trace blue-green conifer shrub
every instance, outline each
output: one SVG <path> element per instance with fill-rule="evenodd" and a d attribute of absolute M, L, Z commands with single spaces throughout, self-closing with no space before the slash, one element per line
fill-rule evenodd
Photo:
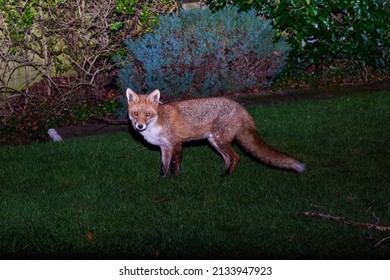
<path fill-rule="evenodd" d="M 255 11 L 239 12 L 236 7 L 228 7 L 214 13 L 207 9 L 201 9 L 181 12 L 180 15 L 173 15 L 162 17 L 159 25 L 154 31 L 134 40 L 130 39 L 126 42 L 127 56 L 122 59 L 123 66 L 119 76 L 119 82 L 123 90 L 129 87 L 141 93 L 149 92 L 158 88 L 162 93 L 174 98 L 184 96 L 209 96 L 222 91 L 241 91 L 254 87 L 266 87 L 275 76 L 281 71 L 289 52 L 289 46 L 283 38 L 276 40 L 274 28 L 267 22 L 257 17 Z"/>

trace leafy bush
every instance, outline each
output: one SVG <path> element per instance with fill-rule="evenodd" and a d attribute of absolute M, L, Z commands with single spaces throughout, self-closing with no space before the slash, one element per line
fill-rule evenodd
<path fill-rule="evenodd" d="M 179 8 L 175 0 L 150 1 L 146 0 L 52 0 L 48 1 L 36 0 L 29 1 L 21 0 L 0 0 L 0 138 L 26 138 L 26 140 L 45 138 L 47 129 L 52 126 L 73 124 L 86 121 L 91 115 L 110 116 L 117 107 L 117 95 L 111 95 L 113 89 L 109 87 L 116 75 L 116 66 L 111 59 L 116 53 L 124 53 L 123 42 L 130 37 L 137 37 L 153 28 L 159 15 L 173 13 Z"/>
<path fill-rule="evenodd" d="M 173 0 L 146 1 L 130 0 L 95 0 L 91 1 L 79 0 L 53 0 L 47 1 L 35 0 L 31 1 L 17 0 L 0 0 L 0 43 L 2 47 L 0 51 L 0 89 L 13 93 L 10 81 L 16 78 L 15 71 L 24 67 L 26 73 L 33 72 L 30 77 L 26 74 L 25 83 L 18 84 L 16 89 L 24 89 L 29 87 L 32 83 L 44 79 L 47 83 L 49 96 L 51 88 L 58 88 L 52 77 L 64 75 L 73 77 L 70 87 L 72 91 L 78 91 L 82 88 L 89 87 L 100 88 L 109 82 L 114 68 L 111 57 L 115 54 L 123 51 L 123 42 L 130 37 L 136 37 L 150 31 L 160 15 L 172 13 L 178 9 L 177 3 Z"/>
<path fill-rule="evenodd" d="M 125 60 L 120 75 L 120 84 L 122 88 L 130 87 L 139 92 L 148 91 L 158 87 L 164 93 L 174 98 L 180 95 L 203 96 L 208 96 L 220 91 L 235 91 L 247 89 L 256 86 L 267 86 L 273 77 L 281 71 L 290 48 L 282 37 L 275 42 L 275 31 L 269 23 L 256 17 L 255 11 L 243 12 L 239 13 L 237 7 L 228 7 L 213 14 L 209 9 L 200 9 L 189 11 L 184 11 L 179 15 L 173 15 L 162 17 L 159 26 L 155 31 L 135 40 L 130 39 L 126 43 L 128 55 Z"/>
<path fill-rule="evenodd" d="M 310 0 L 306 1 L 298 0 L 258 0 L 254 1 L 240 0 L 233 3 L 242 10 L 255 9 L 262 15 L 273 20 L 273 25 L 279 34 L 285 32 L 289 34 L 288 41 L 292 48 L 289 63 L 290 69 L 306 69 L 320 66 L 328 69 L 336 67 L 341 68 L 347 71 L 366 73 L 368 68 L 389 72 L 389 41 L 390 23 L 388 19 L 390 6 L 388 0 L 358 0 L 354 1 L 346 0 Z M 213 1 L 204 1 L 214 9 L 220 9 L 233 1 Z"/>

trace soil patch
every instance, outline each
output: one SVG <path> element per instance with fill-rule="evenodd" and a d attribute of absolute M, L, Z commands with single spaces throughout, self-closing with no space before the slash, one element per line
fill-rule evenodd
<path fill-rule="evenodd" d="M 390 82 L 376 82 L 376 83 L 353 85 L 346 87 L 316 88 L 292 89 L 274 90 L 265 92 L 250 94 L 235 94 L 230 97 L 243 105 L 258 104 L 276 104 L 296 102 L 308 100 L 324 100 L 330 98 L 345 96 L 352 96 L 370 94 L 379 91 L 390 90 Z"/>
<path fill-rule="evenodd" d="M 114 125 L 102 123 L 103 124 L 92 124 L 77 126 L 72 126 L 59 128 L 55 128 L 55 129 L 62 139 L 66 139 L 78 137 L 94 136 L 99 135 L 113 133 L 121 132 L 125 132 L 129 130 L 129 125 Z"/>

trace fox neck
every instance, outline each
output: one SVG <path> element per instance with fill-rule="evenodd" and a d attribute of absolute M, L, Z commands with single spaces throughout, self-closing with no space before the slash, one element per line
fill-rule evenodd
<path fill-rule="evenodd" d="M 158 120 L 158 115 L 157 115 L 151 119 L 147 124 L 146 122 L 146 128 L 144 130 L 140 131 L 139 131 L 142 135 L 142 132 L 144 132 L 148 130 L 153 130 L 158 126 L 160 125 L 157 124 Z"/>
<path fill-rule="evenodd" d="M 164 146 L 168 147 L 172 145 L 171 144 L 167 138 L 163 135 L 163 127 L 159 124 L 158 123 L 158 117 L 157 115 L 148 123 L 147 128 L 139 132 L 145 139 L 145 140 L 151 144 L 159 146 Z"/>

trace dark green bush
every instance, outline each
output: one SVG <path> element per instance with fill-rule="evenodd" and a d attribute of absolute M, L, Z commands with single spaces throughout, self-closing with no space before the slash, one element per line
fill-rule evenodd
<path fill-rule="evenodd" d="M 163 93 L 175 97 L 180 95 L 203 96 L 208 96 L 220 91 L 235 91 L 242 90 L 252 87 L 267 86 L 273 77 L 281 71 L 289 51 L 289 47 L 283 38 L 275 41 L 275 31 L 269 23 L 258 18 L 253 11 L 239 13 L 237 7 L 229 7 L 214 13 L 207 9 L 203 10 L 184 11 L 179 15 L 173 15 L 162 17 L 159 26 L 155 31 L 135 40 L 130 39 L 126 43 L 128 55 L 125 60 L 120 75 L 120 83 L 122 88 L 130 87 L 139 92 L 147 92 L 156 88 L 160 89 Z"/>
<path fill-rule="evenodd" d="M 290 69 L 307 69 L 312 66 L 326 68 L 338 68 L 357 73 L 364 73 L 368 68 L 389 72 L 389 67 L 390 23 L 389 18 L 390 6 L 388 0 L 306 0 L 258 0 L 254 1 L 240 0 L 233 3 L 242 10 L 255 9 L 262 15 L 273 20 L 273 25 L 280 34 L 284 32 L 288 33 L 288 41 L 292 48 L 289 63 Z M 204 1 L 214 9 L 219 9 L 233 1 Z"/>

